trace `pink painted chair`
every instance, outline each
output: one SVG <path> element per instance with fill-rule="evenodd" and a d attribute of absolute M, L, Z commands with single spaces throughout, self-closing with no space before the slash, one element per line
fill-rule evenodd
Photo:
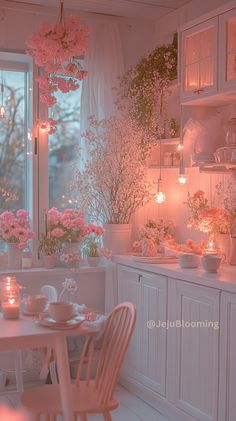
<path fill-rule="evenodd" d="M 112 421 L 110 411 L 118 407 L 118 403 L 114 397 L 114 391 L 118 375 L 134 329 L 136 318 L 136 310 L 134 304 L 128 302 L 124 302 L 113 309 L 107 320 L 100 353 L 95 377 L 92 379 L 90 374 L 92 368 L 93 354 L 94 350 L 93 345 L 89 337 L 86 339 L 79 365 L 76 383 L 72 384 L 72 395 L 73 399 L 74 421 L 79 416 L 81 421 L 87 421 L 87 414 L 98 413 L 103 415 L 105 421 Z M 35 420 L 41 420 L 40 416 L 44 415 L 46 420 L 55 421 L 57 415 L 61 414 L 61 408 L 59 390 L 58 385 L 47 385 L 24 391 L 21 400 L 24 407 L 35 415 Z M 89 355 L 89 359 L 86 365 L 86 373 L 82 373 L 83 369 L 83 359 Z M 87 352 L 90 343 L 89 354 Z M 83 380 L 81 380 L 83 374 Z"/>

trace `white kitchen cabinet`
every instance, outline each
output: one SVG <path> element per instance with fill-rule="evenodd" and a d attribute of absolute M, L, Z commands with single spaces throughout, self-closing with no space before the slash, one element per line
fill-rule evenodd
<path fill-rule="evenodd" d="M 218 388 L 218 371 L 219 357 L 218 353 L 219 339 L 219 332 L 218 328 L 219 318 L 219 301 L 220 293 L 218 290 L 197 285 L 190 284 L 186 282 L 170 279 L 168 280 L 168 318 L 172 321 L 183 321 L 180 323 L 187 323 L 185 327 L 170 328 L 168 332 L 168 350 L 167 399 L 173 403 L 176 407 L 199 421 L 215 421 L 219 418 L 217 416 Z M 205 327 L 206 322 L 213 322 L 213 327 Z M 202 327 L 194 327 L 196 322 L 202 322 Z M 225 420 L 220 417 L 220 421 Z"/>
<path fill-rule="evenodd" d="M 220 352 L 221 356 L 220 373 L 219 408 L 219 421 L 236 421 L 236 398 L 235 394 L 236 388 L 236 294 L 222 293 L 221 302 L 221 318 L 220 322 L 221 336 Z"/>
<path fill-rule="evenodd" d="M 163 276 L 155 274 L 151 274 L 131 268 L 119 265 L 118 268 L 118 302 L 126 301 L 130 301 L 136 304 L 137 310 L 137 320 L 134 335 L 126 357 L 122 372 L 122 376 L 129 380 L 135 380 L 147 388 L 152 390 L 164 397 L 166 393 L 166 369 L 167 365 L 166 358 L 166 330 L 158 328 L 148 329 L 147 324 L 148 320 L 160 321 L 165 321 L 167 316 L 167 278 Z"/>
<path fill-rule="evenodd" d="M 219 35 L 220 33 L 219 42 L 219 87 L 221 91 L 231 90 L 236 88 L 236 8 L 220 15 L 219 20 Z"/>
<path fill-rule="evenodd" d="M 217 92 L 218 86 L 217 75 L 218 53 L 217 38 L 218 40 L 218 17 L 214 17 L 181 32 L 181 39 L 180 43 L 181 53 L 181 73 L 180 77 L 181 81 L 181 98 L 182 102 L 189 101 L 187 100 L 207 96 Z"/>

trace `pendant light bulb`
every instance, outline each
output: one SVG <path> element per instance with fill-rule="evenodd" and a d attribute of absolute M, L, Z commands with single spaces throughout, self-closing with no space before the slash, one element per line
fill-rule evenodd
<path fill-rule="evenodd" d="M 182 152 L 184 148 L 184 147 L 183 143 L 179 143 L 177 147 L 177 150 L 180 152 Z"/>
<path fill-rule="evenodd" d="M 165 202 L 166 196 L 164 192 L 163 193 L 162 185 L 162 181 L 159 177 L 158 182 L 158 189 L 157 193 L 155 197 L 155 201 L 157 204 L 161 204 Z"/>
<path fill-rule="evenodd" d="M 180 185 L 183 185 L 187 183 L 187 178 L 185 174 L 179 174 L 178 181 Z"/>
<path fill-rule="evenodd" d="M 5 109 L 3 105 L 1 105 L 0 108 L 0 119 L 4 119 L 5 117 Z"/>
<path fill-rule="evenodd" d="M 157 204 L 161 204 L 165 202 L 165 193 L 161 191 L 159 191 L 156 195 L 155 200 Z"/>

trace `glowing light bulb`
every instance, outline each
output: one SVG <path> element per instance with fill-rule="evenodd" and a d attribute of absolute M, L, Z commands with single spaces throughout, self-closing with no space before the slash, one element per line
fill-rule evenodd
<path fill-rule="evenodd" d="M 165 193 L 161 191 L 160 191 L 156 194 L 155 199 L 156 203 L 160 204 L 164 203 L 164 202 L 166 198 Z"/>
<path fill-rule="evenodd" d="M 181 143 L 179 143 L 177 147 L 178 152 L 179 151 L 183 151 L 184 147 L 185 146 Z"/>
<path fill-rule="evenodd" d="M 0 108 L 0 117 L 2 120 L 5 116 L 5 109 L 3 105 L 1 105 Z"/>
<path fill-rule="evenodd" d="M 183 185 L 186 184 L 187 180 L 186 176 L 184 174 L 180 174 L 178 178 L 178 180 L 179 184 Z"/>

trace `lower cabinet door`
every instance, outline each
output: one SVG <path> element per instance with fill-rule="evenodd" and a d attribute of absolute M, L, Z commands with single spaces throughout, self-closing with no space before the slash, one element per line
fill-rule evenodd
<path fill-rule="evenodd" d="M 168 331 L 168 366 L 167 381 L 168 385 L 167 398 L 177 407 L 197 420 L 202 421 L 218 421 L 218 375 L 219 353 L 218 349 L 219 343 L 219 306 L 220 292 L 214 289 L 191 284 L 169 278 L 168 283 L 168 307 L 169 311 L 168 316 L 172 325 L 174 323 L 176 327 L 171 327 Z"/>
<path fill-rule="evenodd" d="M 166 395 L 166 341 L 167 337 L 166 329 L 160 328 L 153 326 L 154 322 L 158 327 L 159 321 L 166 321 L 167 309 L 167 279 L 163 276 L 140 271 L 119 265 L 118 270 L 118 298 L 119 302 L 129 300 L 136 304 L 137 310 L 137 321 L 133 338 L 129 347 L 122 374 L 130 379 L 134 379 L 146 387 L 164 396 Z"/>
<path fill-rule="evenodd" d="M 236 421 L 236 294 L 222 293 L 221 302 L 221 318 L 220 322 L 221 332 L 220 357 L 220 386 L 219 391 L 219 421 Z"/>

